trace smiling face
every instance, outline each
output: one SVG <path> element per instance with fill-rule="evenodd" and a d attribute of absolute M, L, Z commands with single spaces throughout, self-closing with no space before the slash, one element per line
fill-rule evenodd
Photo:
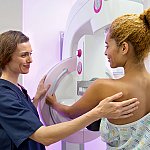
<path fill-rule="evenodd" d="M 119 48 L 116 43 L 114 39 L 111 39 L 109 33 L 107 33 L 106 40 L 105 41 L 106 47 L 105 54 L 107 57 L 110 64 L 110 67 L 113 68 L 119 67 L 118 64 L 120 59 L 119 52 Z"/>
<path fill-rule="evenodd" d="M 107 57 L 110 64 L 111 69 L 112 68 L 123 67 L 124 60 L 123 49 L 123 45 L 119 46 L 117 46 L 116 41 L 114 39 L 110 38 L 110 35 L 108 31 L 105 42 L 106 46 L 105 54 Z"/>
<path fill-rule="evenodd" d="M 17 49 L 15 51 L 12 55 L 10 62 L 6 65 L 4 70 L 12 74 L 18 75 L 21 74 L 27 74 L 29 72 L 30 64 L 31 62 L 32 64 L 32 60 L 31 53 L 32 55 L 32 50 L 30 42 L 23 42 L 25 43 L 21 43 L 17 45 Z"/>

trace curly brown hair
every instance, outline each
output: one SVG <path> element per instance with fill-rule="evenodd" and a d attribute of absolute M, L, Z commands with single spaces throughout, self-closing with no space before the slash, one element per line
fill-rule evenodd
<path fill-rule="evenodd" d="M 148 54 L 150 50 L 150 8 L 146 10 L 143 13 L 139 15 L 135 14 L 127 14 L 120 17 L 119 17 L 113 21 L 109 28 L 110 38 L 116 39 L 115 40 L 118 46 L 120 46 L 124 41 L 129 42 L 131 43 L 134 49 L 135 53 L 135 55 L 138 61 L 143 61 L 144 59 Z"/>

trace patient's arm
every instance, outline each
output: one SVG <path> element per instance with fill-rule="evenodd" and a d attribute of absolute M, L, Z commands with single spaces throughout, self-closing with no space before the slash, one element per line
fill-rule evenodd
<path fill-rule="evenodd" d="M 122 93 L 120 92 L 110 97 L 106 97 L 107 101 L 102 100 L 101 103 L 101 105 L 106 105 L 104 104 L 108 103 L 107 108 L 105 107 L 106 110 L 104 111 L 107 111 L 107 115 L 104 117 L 108 118 L 117 119 L 121 118 L 125 118 L 129 117 L 133 115 L 133 111 L 135 111 L 138 107 L 139 102 L 138 102 L 136 98 L 129 99 L 122 102 L 112 102 L 112 98 L 114 100 L 119 99 L 122 95 Z M 46 103 L 51 106 L 56 110 L 65 116 L 66 116 L 73 119 L 87 112 L 96 106 L 94 106 L 87 108 L 85 108 L 89 105 L 85 105 L 85 107 L 83 102 L 82 104 L 82 99 L 81 99 L 71 106 L 64 105 L 57 102 L 56 97 L 55 95 L 48 95 L 46 99 Z M 98 102 L 99 104 L 99 101 Z"/>

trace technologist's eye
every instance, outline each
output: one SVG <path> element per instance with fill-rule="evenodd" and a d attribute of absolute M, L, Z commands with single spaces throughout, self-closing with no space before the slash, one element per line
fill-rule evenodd
<path fill-rule="evenodd" d="M 26 57 L 26 54 L 22 54 L 21 57 L 24 57 L 22 58 Z"/>
<path fill-rule="evenodd" d="M 21 56 L 21 57 L 25 58 L 25 57 L 33 55 L 32 54 L 32 52 L 28 53 L 30 52 L 24 52 L 26 53 L 22 53 Z"/>

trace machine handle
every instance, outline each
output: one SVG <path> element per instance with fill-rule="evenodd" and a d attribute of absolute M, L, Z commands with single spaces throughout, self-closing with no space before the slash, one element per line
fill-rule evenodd
<path fill-rule="evenodd" d="M 50 90 L 49 94 L 54 94 L 57 88 L 57 86 L 59 82 L 62 78 L 68 71 L 67 67 L 66 69 L 65 67 L 63 70 L 56 79 L 53 83 L 51 87 L 50 86 Z"/>

